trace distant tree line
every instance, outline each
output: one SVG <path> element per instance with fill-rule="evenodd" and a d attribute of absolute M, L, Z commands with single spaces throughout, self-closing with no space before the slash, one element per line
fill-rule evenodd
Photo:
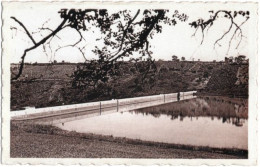
<path fill-rule="evenodd" d="M 249 59 L 248 58 L 247 60 L 245 55 L 240 55 L 236 57 L 231 57 L 233 56 L 229 57 L 225 57 L 225 63 L 230 63 L 233 64 L 231 63 L 241 64 L 245 64 L 249 63 Z"/>

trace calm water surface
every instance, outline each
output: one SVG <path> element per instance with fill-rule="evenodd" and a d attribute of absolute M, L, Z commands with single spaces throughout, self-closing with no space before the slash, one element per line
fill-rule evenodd
<path fill-rule="evenodd" d="M 67 130 L 85 133 L 90 133 L 106 135 L 112 135 L 116 137 L 123 137 L 142 140 L 159 142 L 190 145 L 215 147 L 222 148 L 232 148 L 247 149 L 248 145 L 248 124 L 247 119 L 248 115 L 246 99 L 235 99 L 216 97 L 206 97 L 178 102 L 147 108 L 126 112 L 117 112 L 79 120 L 61 123 L 56 125 L 61 128 Z"/>

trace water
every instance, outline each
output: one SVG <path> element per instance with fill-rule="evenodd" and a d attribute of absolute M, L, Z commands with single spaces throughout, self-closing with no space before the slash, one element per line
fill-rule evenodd
<path fill-rule="evenodd" d="M 217 97 L 207 97 L 205 98 L 198 98 L 190 100 L 178 102 L 147 108 L 126 112 L 117 112 L 89 118 L 57 124 L 57 126 L 65 130 L 106 135 L 112 135 L 116 137 L 123 137 L 142 140 L 169 143 L 190 145 L 216 147 L 219 148 L 232 148 L 247 149 L 248 145 L 248 124 L 247 119 L 248 115 L 247 106 L 247 100 L 243 99 L 233 99 Z"/>

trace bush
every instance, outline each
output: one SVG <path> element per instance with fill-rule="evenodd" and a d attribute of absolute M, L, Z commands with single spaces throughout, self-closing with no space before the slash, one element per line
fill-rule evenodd
<path fill-rule="evenodd" d="M 209 75 L 207 71 L 205 71 L 203 75 L 204 78 L 208 78 Z"/>

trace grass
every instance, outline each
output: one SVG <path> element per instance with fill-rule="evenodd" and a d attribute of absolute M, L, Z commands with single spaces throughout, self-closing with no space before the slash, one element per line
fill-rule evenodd
<path fill-rule="evenodd" d="M 53 126 L 11 122 L 11 158 L 31 158 L 35 157 L 42 158 L 56 158 L 60 157 L 65 158 L 135 158 L 199 158 L 222 159 L 228 158 L 229 159 L 244 159 L 248 158 L 248 150 L 232 149 L 226 149 L 205 147 L 185 145 L 160 143 L 116 137 L 81 133 L 65 131 Z"/>

